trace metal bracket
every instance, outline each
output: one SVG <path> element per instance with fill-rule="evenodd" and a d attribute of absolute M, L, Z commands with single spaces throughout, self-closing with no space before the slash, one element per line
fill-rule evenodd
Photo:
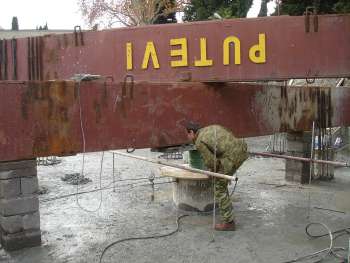
<path fill-rule="evenodd" d="M 155 199 L 155 185 L 154 181 L 155 179 L 155 175 L 153 171 L 151 171 L 148 179 L 150 183 L 152 188 L 151 201 L 154 201 Z"/>
<path fill-rule="evenodd" d="M 114 77 L 110 75 L 106 76 L 105 77 L 105 84 L 108 85 L 106 84 L 110 84 L 114 83 Z"/>
<path fill-rule="evenodd" d="M 42 80 L 43 78 L 43 71 L 42 50 L 42 37 L 28 37 L 27 40 L 27 50 L 28 78 L 30 80 Z"/>
<path fill-rule="evenodd" d="M 75 46 L 84 46 L 83 31 L 82 33 L 81 26 L 77 25 L 74 28 L 75 44 Z M 79 37 L 78 39 L 78 35 L 79 33 Z M 79 45 L 79 41 L 80 39 L 80 43 Z M 79 31 L 76 30 L 78 29 Z"/>
<path fill-rule="evenodd" d="M 112 111 L 116 111 L 117 105 L 118 104 L 120 103 L 122 112 L 124 117 L 126 117 L 125 100 L 129 98 L 130 99 L 132 100 L 133 98 L 134 80 L 134 79 L 133 75 L 127 75 L 124 77 L 124 81 L 122 87 L 122 92 L 121 96 L 117 95 L 114 101 L 114 107 L 113 105 L 114 110 Z M 130 83 L 130 87 L 128 90 L 128 86 L 127 83 Z"/>
<path fill-rule="evenodd" d="M 13 80 L 17 80 L 17 39 L 15 38 L 14 37 L 11 41 L 11 49 L 12 55 L 13 71 Z"/>
<path fill-rule="evenodd" d="M 130 99 L 133 99 L 134 80 L 134 79 L 133 75 L 126 75 L 124 79 L 122 90 L 122 97 L 123 99 L 128 98 L 128 95 Z M 128 90 L 127 88 L 127 83 L 130 83 L 130 87 Z M 130 91 L 128 92 L 126 91 Z M 130 93 L 128 94 L 126 93 Z"/>
<path fill-rule="evenodd" d="M 318 70 L 312 77 L 311 75 L 312 70 L 310 69 L 309 69 L 306 75 L 307 77 L 306 76 L 305 80 L 307 84 L 311 84 L 315 83 L 316 78 L 314 77 L 318 75 Z M 311 77 L 309 77 L 310 75 Z"/>
<path fill-rule="evenodd" d="M 2 39 L 1 41 L 0 39 L 0 80 L 6 80 L 8 79 L 7 72 L 8 64 L 7 47 L 7 43 L 6 39 Z"/>
<path fill-rule="evenodd" d="M 313 26 L 314 32 L 318 32 L 318 20 L 317 9 L 315 7 L 311 6 L 310 6 L 308 7 L 307 7 L 304 13 L 305 19 L 305 32 L 308 33 L 310 32 L 310 16 L 312 16 L 313 22 Z"/>
<path fill-rule="evenodd" d="M 305 80 L 307 84 L 311 84 L 315 83 L 315 78 L 306 78 Z"/>

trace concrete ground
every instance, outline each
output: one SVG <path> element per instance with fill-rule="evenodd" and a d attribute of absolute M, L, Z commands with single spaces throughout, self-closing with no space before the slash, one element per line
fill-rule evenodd
<path fill-rule="evenodd" d="M 233 199 L 238 229 L 234 232 L 213 232 L 212 227 L 212 215 L 182 212 L 175 209 L 172 200 L 172 183 L 155 184 L 154 202 L 152 199 L 152 189 L 148 180 L 120 181 L 116 183 L 116 188 L 112 189 L 112 155 L 107 151 L 104 155 L 102 181 L 103 191 L 79 195 L 79 206 L 75 195 L 63 196 L 76 193 L 76 186 L 70 185 L 60 179 L 64 174 L 80 172 L 82 155 L 62 158 L 62 163 L 54 166 L 38 166 L 40 187 L 47 188 L 48 192 L 40 196 L 41 227 L 43 243 L 41 247 L 31 248 L 9 253 L 0 248 L 0 262 L 53 262 L 98 262 L 103 248 L 115 240 L 124 238 L 166 233 L 176 228 L 175 219 L 182 214 L 191 215 L 181 220 L 179 232 L 167 238 L 124 242 L 112 247 L 105 255 L 102 262 L 203 262 L 265 263 L 283 262 L 308 253 L 325 248 L 329 245 L 329 240 L 325 238 L 314 240 L 307 239 L 304 229 L 309 220 L 325 223 L 333 230 L 350 226 L 350 176 L 349 169 L 343 168 L 336 169 L 335 181 L 327 182 L 316 182 L 310 186 L 284 182 L 284 161 L 279 159 L 249 158 L 236 173 L 240 179 Z M 153 173 L 157 176 L 158 166 L 117 156 L 116 160 L 117 180 L 125 179 L 146 178 Z M 85 173 L 93 181 L 79 187 L 79 191 L 99 189 L 100 185 L 99 177 L 101 153 L 90 153 L 86 155 Z M 266 138 L 255 138 L 248 140 L 250 149 L 264 151 L 267 143 Z M 135 154 L 150 157 L 158 155 L 147 150 L 136 150 Z M 337 239 L 337 246 L 346 246 L 346 237 Z M 312 207 L 318 207 L 343 211 L 343 213 L 320 210 Z M 310 219 L 308 219 L 308 199 L 310 193 L 311 201 Z M 156 179 L 156 183 L 169 182 L 169 179 Z M 330 257 L 326 262 L 341 262 Z M 87 213 L 86 209 L 98 211 Z"/>

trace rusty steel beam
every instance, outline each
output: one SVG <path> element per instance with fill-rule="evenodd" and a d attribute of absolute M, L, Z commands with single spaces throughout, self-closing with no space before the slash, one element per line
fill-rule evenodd
<path fill-rule="evenodd" d="M 52 35 L 34 38 L 18 39 L 16 47 L 17 67 L 17 80 L 38 80 L 67 79 L 78 73 L 86 73 L 112 76 L 115 82 L 121 82 L 127 74 L 133 74 L 135 81 L 163 82 L 184 81 L 217 82 L 288 79 L 294 78 L 348 77 L 350 73 L 350 15 L 321 15 L 315 19 L 302 16 L 296 17 L 287 16 L 213 21 L 165 25 L 156 25 L 133 28 L 124 28 L 100 31 L 78 32 L 70 34 Z M 12 77 L 14 69 L 11 46 L 7 44 L 7 54 L 6 66 L 8 73 L 8 79 Z"/>
<path fill-rule="evenodd" d="M 245 137 L 263 135 L 284 131 L 309 130 L 314 120 L 329 110 L 321 105 L 326 101 L 331 101 L 329 109 L 332 125 L 350 125 L 350 88 L 293 87 L 258 85 L 239 83 L 220 84 L 216 83 L 167 83 L 160 84 L 144 83 L 112 83 L 108 80 L 82 82 L 80 88 L 78 82 L 68 81 L 25 82 L 0 82 L 0 161 L 31 158 L 41 156 L 74 154 L 83 151 L 81 123 L 86 140 L 86 151 L 92 151 L 127 148 L 158 147 L 180 144 L 186 142 L 186 136 L 182 124 L 187 120 L 193 120 L 205 125 L 216 123 L 226 126 L 238 137 Z M 79 93 L 81 100 L 81 120 L 80 115 Z"/>

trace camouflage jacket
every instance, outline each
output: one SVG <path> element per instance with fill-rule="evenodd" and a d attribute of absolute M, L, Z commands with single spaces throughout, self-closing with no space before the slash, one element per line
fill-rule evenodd
<path fill-rule="evenodd" d="M 244 140 L 239 139 L 235 138 L 233 134 L 229 131 L 223 127 L 218 125 L 210 125 L 199 130 L 197 137 L 195 141 L 195 145 L 197 149 L 200 153 L 203 159 L 205 165 L 209 170 L 229 175 L 233 175 L 233 174 L 241 165 L 248 157 L 247 146 Z M 215 148 L 216 150 L 216 169 L 214 169 L 215 157 Z"/>

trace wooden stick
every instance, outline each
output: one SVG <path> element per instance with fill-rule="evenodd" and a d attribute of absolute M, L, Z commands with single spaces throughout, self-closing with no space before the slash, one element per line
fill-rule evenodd
<path fill-rule="evenodd" d="M 213 177 L 229 180 L 235 180 L 236 178 L 235 176 L 231 176 L 223 174 L 207 171 L 194 168 L 188 167 L 182 165 L 171 163 L 164 162 L 159 160 L 152 159 L 144 157 L 131 154 L 124 153 L 117 151 L 111 151 L 111 153 L 126 157 L 128 157 L 144 161 L 162 165 L 176 168 L 189 171 L 191 172 L 198 173 Z"/>

